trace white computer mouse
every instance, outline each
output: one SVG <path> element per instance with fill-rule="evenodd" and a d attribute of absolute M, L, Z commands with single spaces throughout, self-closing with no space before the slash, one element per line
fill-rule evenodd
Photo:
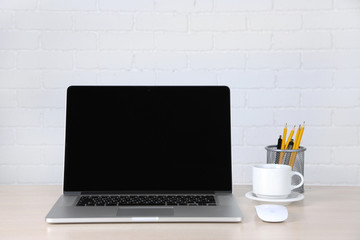
<path fill-rule="evenodd" d="M 259 205 L 255 206 L 258 217 L 265 222 L 281 222 L 285 221 L 288 217 L 288 212 L 286 207 L 281 205 L 263 204 L 261 205 Z"/>

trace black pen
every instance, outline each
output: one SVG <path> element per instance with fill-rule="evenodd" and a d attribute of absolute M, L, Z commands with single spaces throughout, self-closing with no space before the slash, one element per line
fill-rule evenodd
<path fill-rule="evenodd" d="M 282 137 L 280 134 L 277 145 L 277 149 L 281 149 L 282 141 Z M 279 152 L 276 152 L 275 163 L 276 164 L 280 163 L 279 162 L 279 158 L 280 158 Z"/>
<path fill-rule="evenodd" d="M 288 150 L 292 150 L 294 143 L 294 139 L 291 139 L 291 140 L 287 149 Z"/>
<path fill-rule="evenodd" d="M 294 139 L 291 139 L 291 141 L 289 143 L 287 150 L 292 150 L 293 148 L 294 143 Z M 291 153 L 287 153 L 286 158 L 285 158 L 286 160 L 285 164 L 289 164 L 290 158 Z"/>
<path fill-rule="evenodd" d="M 277 145 L 277 149 L 281 149 L 282 142 L 282 138 L 280 134 Z"/>

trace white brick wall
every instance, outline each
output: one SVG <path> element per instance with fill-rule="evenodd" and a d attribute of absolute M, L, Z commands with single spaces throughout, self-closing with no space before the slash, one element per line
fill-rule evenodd
<path fill-rule="evenodd" d="M 0 0 L 0 184 L 17 184 L 62 183 L 64 145 L 65 96 L 67 87 L 74 84 L 141 85 L 227 85 L 231 88 L 233 161 L 234 165 L 233 178 L 235 183 L 251 183 L 251 164 L 266 162 L 265 145 L 275 144 L 284 124 L 297 125 L 305 121 L 307 125 L 302 143 L 308 149 L 305 154 L 305 184 L 360 185 L 360 0 L 191 0 L 76 0 Z"/>

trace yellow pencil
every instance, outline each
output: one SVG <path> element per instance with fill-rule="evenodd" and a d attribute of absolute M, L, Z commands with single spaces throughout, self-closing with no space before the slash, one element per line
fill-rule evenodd
<path fill-rule="evenodd" d="M 287 123 L 286 123 L 283 131 L 282 142 L 281 146 L 281 150 L 284 150 L 285 148 L 286 139 L 287 131 Z M 282 160 L 284 153 L 285 152 L 281 152 L 280 155 L 279 164 L 282 164 Z"/>
<path fill-rule="evenodd" d="M 287 141 L 286 140 L 285 148 L 283 149 L 287 149 L 292 138 L 295 130 L 295 124 L 294 127 L 291 131 Z"/>
<path fill-rule="evenodd" d="M 285 149 L 286 138 L 287 132 L 287 123 L 286 123 L 284 128 L 283 135 L 282 140 L 283 138 L 281 148 L 282 150 Z"/>
<path fill-rule="evenodd" d="M 300 125 L 296 135 L 296 138 L 293 149 L 295 150 L 299 149 L 299 148 L 301 141 L 304 130 L 305 125 L 305 121 L 301 126 Z M 295 163 L 296 156 L 296 152 L 292 154 L 291 157 L 289 164 L 292 167 L 292 169 Z"/>
<path fill-rule="evenodd" d="M 299 136 L 301 127 L 300 128 L 300 124 L 297 130 L 294 143 L 293 148 L 293 150 L 296 150 L 296 146 L 298 141 Z M 290 166 L 293 160 L 296 156 L 296 153 L 294 152 L 292 152 L 290 156 L 289 164 Z"/>

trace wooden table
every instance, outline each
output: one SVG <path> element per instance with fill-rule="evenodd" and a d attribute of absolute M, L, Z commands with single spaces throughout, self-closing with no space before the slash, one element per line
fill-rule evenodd
<path fill-rule="evenodd" d="M 215 239 L 223 240 L 230 239 L 274 239 L 278 240 L 285 239 L 360 239 L 360 187 L 351 187 L 309 186 L 305 187 L 305 200 L 287 205 L 290 217 L 283 223 L 264 223 L 257 217 L 254 206 L 260 203 L 245 198 L 244 194 L 251 190 L 251 186 L 236 186 L 233 190 L 243 214 L 243 222 L 239 223 L 130 223 L 108 224 L 46 224 L 45 216 L 61 193 L 62 186 L 0 186 L 0 239 L 10 240 L 15 239 L 74 239 L 78 240 L 85 239 L 98 239 L 102 240 L 113 239 L 134 239 L 138 240 L 145 239 L 184 239 L 188 240 L 195 239 L 204 239 L 208 240 Z"/>

